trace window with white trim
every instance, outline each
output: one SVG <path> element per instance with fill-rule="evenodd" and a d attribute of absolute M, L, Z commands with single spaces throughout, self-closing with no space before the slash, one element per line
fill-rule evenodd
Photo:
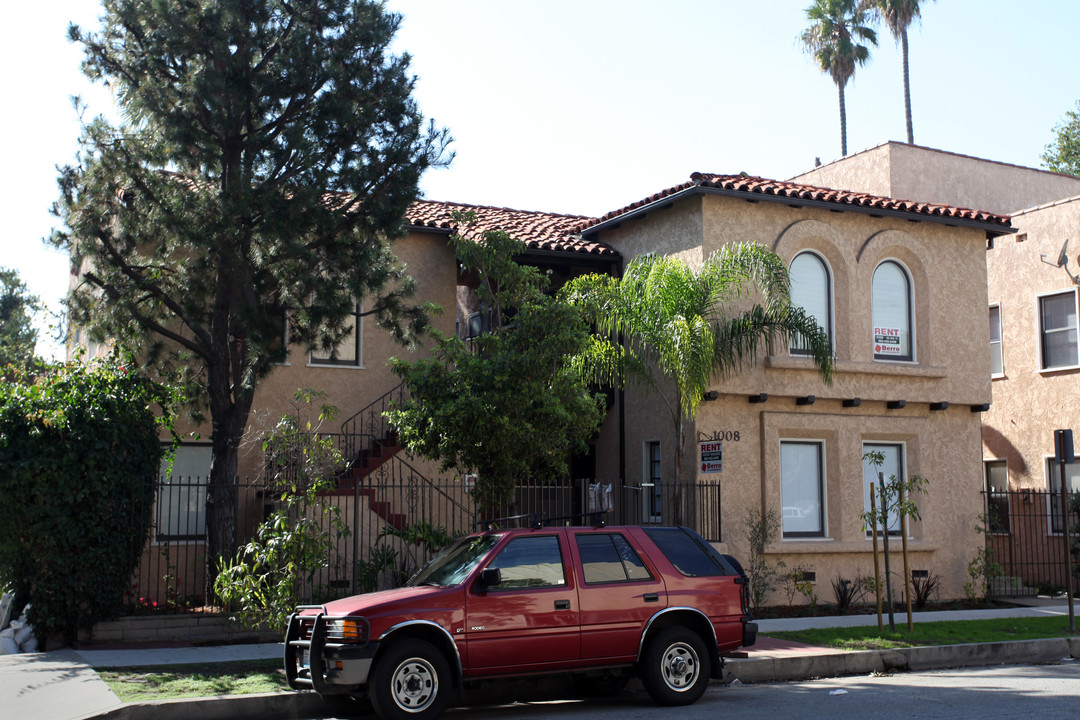
<path fill-rule="evenodd" d="M 875 268 L 872 284 L 874 360 L 910 361 L 914 360 L 912 284 L 909 275 L 899 262 L 887 259 Z"/>
<path fill-rule="evenodd" d="M 1050 516 L 1049 528 L 1052 534 L 1062 534 L 1060 491 L 1061 491 L 1061 464 L 1052 458 L 1047 458 L 1048 482 L 1049 489 L 1047 510 Z M 1080 492 L 1080 463 L 1068 463 L 1064 465 L 1067 494 Z M 1077 521 L 1074 516 L 1071 521 Z"/>
<path fill-rule="evenodd" d="M 357 307 L 346 333 L 335 347 L 331 349 L 313 348 L 310 354 L 310 364 L 315 365 L 327 365 L 353 367 L 358 367 L 362 365 L 362 327 L 361 308 Z"/>
<path fill-rule="evenodd" d="M 1041 369 L 1050 369 L 1064 367 L 1074 367 L 1080 364 L 1078 356 L 1077 311 L 1075 290 L 1067 292 L 1041 296 L 1039 302 L 1041 354 Z"/>
<path fill-rule="evenodd" d="M 808 251 L 798 253 L 791 263 L 789 271 L 791 304 L 803 309 L 807 315 L 814 318 L 824 331 L 831 346 L 833 346 L 832 299 L 832 284 L 831 275 L 826 261 L 816 253 Z M 805 344 L 793 337 L 790 352 L 794 355 L 808 355 L 809 351 Z"/>
<path fill-rule="evenodd" d="M 183 444 L 175 449 L 171 467 L 163 460 L 161 467 L 161 478 L 156 492 L 154 518 L 155 540 L 159 542 L 170 541 L 202 541 L 205 535 L 205 506 L 212 452 L 212 446 L 208 444 Z"/>
<path fill-rule="evenodd" d="M 991 373 L 992 377 L 1003 377 L 1003 359 L 1001 329 L 1001 314 L 1000 305 L 991 305 L 989 310 L 990 354 Z"/>
<path fill-rule="evenodd" d="M 863 447 L 864 457 L 863 461 L 864 475 L 864 509 L 869 514 L 871 507 L 870 484 L 874 486 L 875 506 L 880 516 L 881 513 L 880 483 L 879 472 L 882 476 L 887 485 L 894 476 L 902 481 L 905 479 L 904 457 L 904 445 L 899 443 L 865 443 Z M 880 535 L 886 526 L 890 535 L 900 535 L 900 517 L 890 508 L 887 517 L 887 523 L 880 523 L 877 528 Z M 870 453 L 881 453 L 883 460 L 882 465 L 875 467 L 865 456 Z M 867 535 L 871 535 L 871 530 L 867 528 Z"/>
<path fill-rule="evenodd" d="M 825 537 L 825 516 L 824 491 L 825 487 L 824 448 L 822 441 L 806 440 L 782 440 L 780 444 L 780 456 L 782 531 L 784 538 Z"/>

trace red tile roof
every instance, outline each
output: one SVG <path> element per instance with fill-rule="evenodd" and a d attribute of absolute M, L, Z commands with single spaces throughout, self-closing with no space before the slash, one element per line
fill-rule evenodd
<path fill-rule="evenodd" d="M 639 201 L 582 224 L 577 230 L 582 231 L 660 201 L 668 197 L 698 188 L 716 190 L 729 194 L 751 196 L 757 195 L 780 201 L 807 202 L 839 205 L 870 213 L 877 211 L 918 215 L 936 219 L 962 221 L 997 227 L 1006 232 L 1012 231 L 1009 216 L 942 204 L 915 202 L 849 191 L 838 190 L 775 180 L 746 175 L 723 175 L 694 172 L 689 181 L 661 191 Z"/>
<path fill-rule="evenodd" d="M 502 230 L 525 243 L 528 249 L 589 254 L 615 257 L 619 254 L 610 245 L 594 240 L 583 240 L 577 229 L 586 224 L 591 224 L 595 219 L 584 216 L 559 214 L 426 200 L 418 200 L 411 205 L 406 215 L 406 225 L 415 228 L 427 228 L 445 230 L 458 230 L 458 223 L 451 217 L 454 211 L 472 211 L 476 217 L 476 224 L 464 234 L 468 236 L 477 236 L 485 230 Z"/>

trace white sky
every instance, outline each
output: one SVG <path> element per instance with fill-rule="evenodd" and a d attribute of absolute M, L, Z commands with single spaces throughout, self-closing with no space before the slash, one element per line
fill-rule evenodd
<path fill-rule="evenodd" d="M 388 0 L 389 8 L 405 15 L 395 48 L 412 54 L 420 107 L 453 133 L 457 158 L 449 169 L 430 172 L 421 185 L 428 198 L 536 210 L 599 215 L 686 180 L 693 171 L 752 174 L 782 180 L 841 155 L 836 85 L 818 70 L 797 42 L 810 0 L 544 0 Z M 923 7 L 923 22 L 911 29 L 911 79 L 915 141 L 922 145 L 1036 168 L 1055 125 L 1080 97 L 1080 4 L 1069 0 L 943 0 Z M 92 27 L 101 9 L 91 0 L 53 0 L 48 3 L 15 3 L 5 9 L 8 31 L 0 48 L 8 110 L 0 114 L 0 136 L 6 138 L 0 182 L 6 229 L 0 241 L 0 266 L 16 268 L 31 290 L 56 309 L 68 283 L 67 259 L 41 242 L 55 223 L 48 210 L 57 195 L 55 166 L 73 160 L 79 128 L 68 97 L 80 93 L 94 112 L 109 111 L 109 96 L 79 74 L 80 50 L 65 40 L 69 20 Z M 887 30 L 880 29 L 878 47 L 847 89 L 849 151 L 854 152 L 891 140 L 906 140 L 899 51 Z M 54 353 L 56 347 L 39 341 L 39 352 Z"/>

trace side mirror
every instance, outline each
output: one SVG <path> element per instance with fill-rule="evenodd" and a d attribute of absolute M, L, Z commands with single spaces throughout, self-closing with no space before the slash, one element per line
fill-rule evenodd
<path fill-rule="evenodd" d="M 501 570 L 497 568 L 486 568 L 481 573 L 479 579 L 480 591 L 485 592 L 489 587 L 496 586 L 502 583 L 501 574 Z"/>

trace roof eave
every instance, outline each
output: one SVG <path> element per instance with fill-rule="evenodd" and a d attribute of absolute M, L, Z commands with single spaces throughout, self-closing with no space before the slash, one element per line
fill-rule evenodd
<path fill-rule="evenodd" d="M 696 185 L 677 192 L 582 230 L 582 236 L 591 235 L 616 226 L 627 220 L 633 219 L 670 205 L 674 202 L 696 193 L 717 195 L 741 199 L 753 202 L 763 201 L 787 205 L 791 207 L 812 207 L 837 212 L 855 212 L 872 216 L 901 218 L 913 222 L 929 222 L 984 231 L 989 238 L 1017 232 L 1016 228 L 983 221 L 883 208 L 865 207 L 858 205 L 819 200 L 787 197 L 778 195 Z"/>

